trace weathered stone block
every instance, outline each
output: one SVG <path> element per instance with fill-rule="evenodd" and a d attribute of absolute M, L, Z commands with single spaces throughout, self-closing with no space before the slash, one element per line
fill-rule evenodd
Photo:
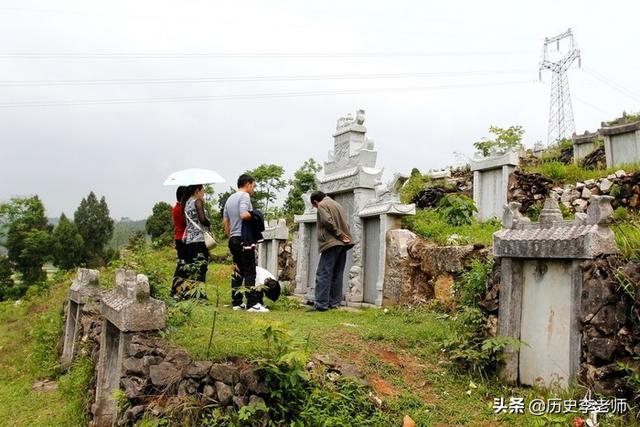
<path fill-rule="evenodd" d="M 158 365 L 154 365 L 149 367 L 150 373 L 150 378 L 153 385 L 163 387 L 176 383 L 181 377 L 181 372 L 172 364 L 168 362 L 163 362 Z"/>
<path fill-rule="evenodd" d="M 187 368 L 185 374 L 186 377 L 198 379 L 205 378 L 203 377 L 207 376 L 212 366 L 212 362 L 206 361 L 193 361 Z"/>
<path fill-rule="evenodd" d="M 232 387 L 220 381 L 216 381 L 215 384 L 216 392 L 220 403 L 225 406 L 231 403 L 232 399 L 234 396 Z"/>
<path fill-rule="evenodd" d="M 161 329 L 165 327 L 166 308 L 164 303 L 149 296 L 149 284 L 146 276 L 121 269 L 116 272 L 116 282 L 113 290 L 102 297 L 101 311 L 104 317 L 113 324 L 122 332 L 149 331 Z"/>
<path fill-rule="evenodd" d="M 237 367 L 232 365 L 222 364 L 213 364 L 209 371 L 209 375 L 213 380 L 222 382 L 229 385 L 235 385 L 240 379 L 240 373 Z"/>

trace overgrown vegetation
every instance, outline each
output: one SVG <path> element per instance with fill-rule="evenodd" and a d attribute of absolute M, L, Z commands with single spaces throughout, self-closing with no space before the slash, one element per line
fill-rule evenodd
<path fill-rule="evenodd" d="M 437 209 L 428 209 L 426 210 L 418 210 L 415 216 L 406 217 L 404 220 L 406 227 L 418 235 L 427 239 L 443 245 L 480 243 L 488 245 L 492 243 L 492 235 L 502 227 L 498 220 L 491 220 L 484 222 L 479 221 L 474 218 L 470 218 L 470 223 L 466 225 L 454 226 L 447 221 L 442 212 Z"/>
<path fill-rule="evenodd" d="M 12 301 L 0 302 L 0 385 L 0 417 L 3 425 L 22 426 L 69 426 L 86 425 L 88 421 L 85 412 L 88 396 L 86 392 L 93 373 L 93 366 L 88 356 L 78 357 L 66 372 L 61 366 L 58 358 L 57 347 L 62 327 L 62 305 L 69 288 L 62 283 L 68 283 L 69 277 L 59 274 L 45 285 L 38 288 L 30 288 L 25 298 L 19 304 Z M 52 386 L 51 391 L 46 391 L 47 386 Z M 41 390 L 39 384 L 43 384 L 45 388 Z"/>
<path fill-rule="evenodd" d="M 473 221 L 473 214 L 478 212 L 478 211 L 473 200 L 464 195 L 458 194 L 448 194 L 441 199 L 438 204 L 438 210 L 442 215 L 449 225 L 456 226 L 471 225 Z"/>
<path fill-rule="evenodd" d="M 635 172 L 640 170 L 640 163 L 623 164 L 612 168 L 602 169 L 595 169 L 591 170 L 583 168 L 574 163 L 565 164 L 558 161 L 550 161 L 541 163 L 537 166 L 524 167 L 523 169 L 529 173 L 539 173 L 545 177 L 550 179 L 557 184 L 574 183 L 584 181 L 590 179 L 596 179 L 603 178 L 616 172 L 621 169 L 628 173 Z"/>
<path fill-rule="evenodd" d="M 640 213 L 628 211 L 623 207 L 614 211 L 614 223 L 612 227 L 615 235 L 616 244 L 623 259 L 630 261 L 640 261 Z"/>

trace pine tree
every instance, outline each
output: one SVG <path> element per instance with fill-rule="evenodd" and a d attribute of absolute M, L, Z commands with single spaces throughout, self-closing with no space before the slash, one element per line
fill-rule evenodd
<path fill-rule="evenodd" d="M 64 213 L 60 217 L 59 223 L 52 234 L 52 242 L 51 246 L 54 264 L 60 268 L 66 270 L 71 269 L 81 264 L 83 260 L 84 240 L 80 234 L 76 225 L 68 219 Z"/>
<path fill-rule="evenodd" d="M 114 222 L 109 216 L 109 210 L 104 196 L 99 201 L 94 193 L 90 192 L 88 196 L 82 200 L 74 215 L 74 221 L 84 241 L 83 259 L 88 265 L 93 266 L 104 264 L 105 260 L 105 247 L 112 237 L 114 226 Z"/>

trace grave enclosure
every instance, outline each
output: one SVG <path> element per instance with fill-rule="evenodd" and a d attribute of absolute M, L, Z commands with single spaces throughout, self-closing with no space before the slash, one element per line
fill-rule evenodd
<path fill-rule="evenodd" d="M 519 152 L 510 150 L 505 153 L 492 152 L 488 157 L 482 157 L 478 152 L 470 164 L 473 174 L 473 199 L 477 206 L 478 212 L 477 217 L 483 221 L 493 218 L 500 218 L 503 211 L 503 207 L 507 201 L 507 196 L 509 176 L 516 168 L 519 164 Z"/>
<path fill-rule="evenodd" d="M 319 179 L 319 189 L 342 205 L 346 213 L 355 247 L 348 252 L 345 273 L 343 294 L 347 305 L 382 305 L 383 296 L 386 244 L 386 231 L 401 228 L 401 216 L 415 214 L 415 206 L 400 204 L 397 193 L 406 179 L 398 174 L 389 186 L 384 186 L 381 182 L 383 170 L 376 167 L 376 153 L 373 142 L 367 138 L 363 110 L 358 110 L 354 119 L 351 115 L 338 119 L 334 139 L 334 147 L 324 165 L 324 176 Z M 298 226 L 296 284 L 294 293 L 310 301 L 314 301 L 315 275 L 319 258 L 317 239 L 316 210 L 310 205 L 309 194 L 304 194 L 305 212 L 294 217 Z"/>
<path fill-rule="evenodd" d="M 131 339 L 131 335 L 136 332 L 155 331 L 165 328 L 166 308 L 164 303 L 150 297 L 150 290 L 148 280 L 146 276 L 129 271 L 117 270 L 115 280 L 115 284 L 113 290 L 103 295 L 100 310 L 103 317 L 102 330 L 100 337 L 100 350 L 97 369 L 96 400 L 92 408 L 94 417 L 92 425 L 97 427 L 113 425 L 118 415 L 113 393 L 120 388 L 121 378 L 124 373 L 123 363 L 130 347 L 136 345 Z"/>
<path fill-rule="evenodd" d="M 590 204 L 586 214 L 577 213 L 574 221 L 563 220 L 557 200 L 551 197 L 547 198 L 538 223 L 532 223 L 519 213 L 520 203 L 512 202 L 505 206 L 503 221 L 505 228 L 495 233 L 493 245 L 494 256 L 501 259 L 501 283 L 499 305 L 499 335 L 518 339 L 525 343 L 518 348 L 509 348 L 506 352 L 505 363 L 501 373 L 502 377 L 513 383 L 547 386 L 556 385 L 567 387 L 578 373 L 581 356 L 581 333 L 579 323 L 583 282 L 581 262 L 605 254 L 616 253 L 614 236 L 609 226 L 613 210 L 610 204 L 612 198 L 608 196 L 591 196 Z"/>
<path fill-rule="evenodd" d="M 599 132 L 604 137 L 604 143 L 607 167 L 611 167 L 618 166 L 625 163 L 631 163 L 640 162 L 640 121 L 624 124 L 614 126 L 607 126 L 604 122 Z"/>

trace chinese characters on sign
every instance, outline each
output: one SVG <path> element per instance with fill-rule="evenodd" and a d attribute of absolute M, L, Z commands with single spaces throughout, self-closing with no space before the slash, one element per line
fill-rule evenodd
<path fill-rule="evenodd" d="M 526 402 L 524 398 L 516 397 L 511 397 L 507 400 L 502 397 L 498 398 L 494 398 L 493 405 L 494 413 L 525 414 L 525 408 L 532 416 L 538 416 L 546 414 L 563 414 L 574 413 L 579 414 L 598 413 L 625 414 L 629 409 L 626 399 L 613 398 L 611 399 L 586 399 L 574 400 L 570 399 L 566 400 L 560 399 L 536 399 Z"/>

